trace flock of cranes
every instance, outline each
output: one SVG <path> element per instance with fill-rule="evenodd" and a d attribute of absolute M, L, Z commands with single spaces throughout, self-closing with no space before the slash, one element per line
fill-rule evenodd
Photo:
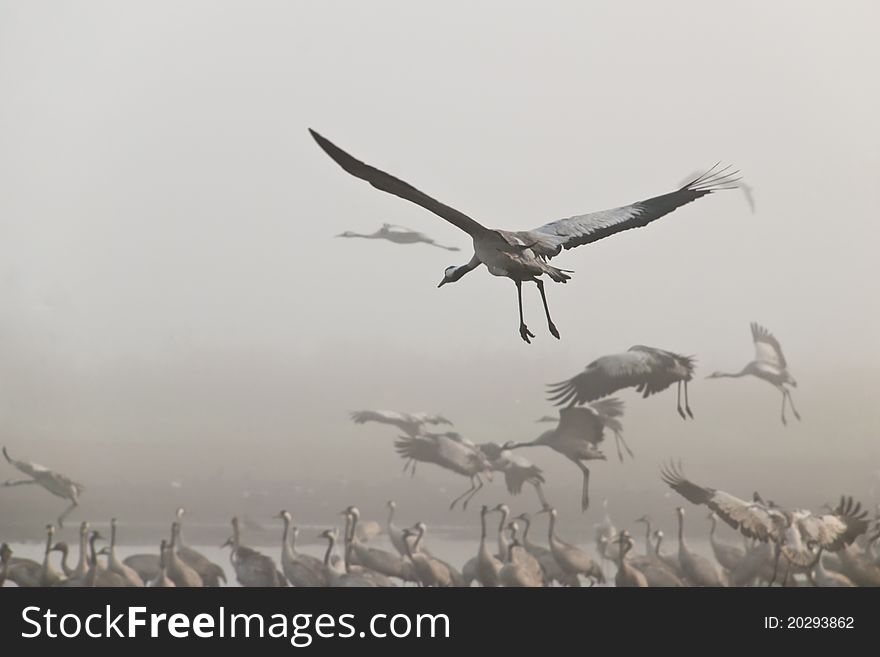
<path fill-rule="evenodd" d="M 484 479 L 492 480 L 493 472 L 503 472 L 509 493 L 518 495 L 525 482 L 533 486 L 543 507 L 548 506 L 541 485 L 546 482 L 542 470 L 524 457 L 513 453 L 521 448 L 541 446 L 550 448 L 577 466 L 583 477 L 581 507 L 585 512 L 589 506 L 590 461 L 607 459 L 601 448 L 606 428 L 613 433 L 619 460 L 624 461 L 623 450 L 632 458 L 633 453 L 623 436 L 622 419 L 625 403 L 610 394 L 633 387 L 643 398 L 661 392 L 677 383 L 677 411 L 683 419 L 694 419 L 688 397 L 688 385 L 694 377 L 695 358 L 652 347 L 637 345 L 624 352 L 599 357 L 570 379 L 548 386 L 548 401 L 562 407 L 558 416 L 543 416 L 538 422 L 552 422 L 557 425 L 530 441 L 516 441 L 475 443 L 455 431 L 433 432 L 427 429 L 428 425 L 453 425 L 443 415 L 375 410 L 356 411 L 350 415 L 356 424 L 372 422 L 391 426 L 402 432 L 394 442 L 394 448 L 405 461 L 404 470 L 415 474 L 417 463 L 430 463 L 468 479 L 470 486 L 450 503 L 451 510 L 460 502 L 463 510 L 484 485 Z M 707 378 L 751 375 L 769 382 L 783 392 L 782 423 L 786 424 L 785 409 L 786 401 L 799 420 L 788 386 L 796 386 L 777 339 L 766 329 L 753 322 L 751 327 L 756 356 L 739 374 L 714 373 Z"/>
<path fill-rule="evenodd" d="M 610 396 L 631 387 L 644 398 L 677 386 L 677 412 L 683 420 L 694 419 L 687 390 L 695 375 L 695 357 L 638 344 L 623 352 L 599 356 L 571 378 L 548 386 L 548 401 L 560 409 L 558 415 L 538 419 L 556 425 L 531 440 L 475 443 L 455 431 L 451 421 L 439 414 L 363 410 L 350 414 L 355 424 L 380 423 L 396 428 L 394 448 L 413 477 L 418 463 L 432 464 L 467 479 L 469 486 L 448 505 L 463 510 L 495 475 L 503 478 L 508 493 L 518 496 L 526 485 L 535 491 L 540 510 L 512 517 L 506 504 L 480 506 L 480 536 L 475 555 L 459 568 L 432 553 L 427 525 L 422 520 L 402 529 L 393 523 L 396 505 L 389 501 L 385 532 L 393 551 L 372 544 L 356 505 L 342 510 L 344 528 L 328 527 L 317 535 L 327 544 L 322 557 L 302 553 L 297 546 L 299 529 L 286 509 L 277 514 L 283 525 L 280 560 L 244 543 L 238 518 L 231 518 L 231 534 L 222 547 L 229 548 L 229 565 L 241 586 L 346 587 L 416 585 L 437 587 L 482 586 L 524 587 L 596 585 L 606 583 L 605 562 L 615 564 L 614 584 L 627 587 L 735 586 L 760 583 L 789 585 L 806 581 L 817 586 L 880 585 L 879 528 L 871 534 L 873 519 L 849 496 L 822 512 L 784 509 L 754 493 L 751 502 L 689 480 L 678 464 L 662 468 L 661 480 L 692 504 L 709 507 L 711 558 L 690 549 L 685 531 L 685 509 L 676 508 L 678 554 L 662 553 L 663 532 L 646 516 L 635 521 L 645 529 L 645 551 L 635 555 L 636 541 L 627 529 L 618 531 L 608 517 L 597 529 L 594 553 L 558 536 L 558 513 L 544 495 L 545 473 L 518 450 L 546 446 L 575 465 L 582 473 L 581 511 L 590 507 L 590 462 L 607 460 L 602 450 L 606 429 L 614 435 L 618 460 L 635 456 L 623 436 L 623 400 Z M 693 201 L 719 191 L 741 188 L 754 212 L 751 190 L 731 168 L 716 165 L 669 193 L 613 209 L 557 220 L 528 231 L 493 230 L 383 171 L 354 158 L 318 133 L 309 131 L 322 150 L 349 174 L 432 212 L 469 235 L 475 251 L 468 263 L 447 267 L 438 287 L 457 281 L 483 264 L 492 276 L 511 278 L 517 290 L 520 337 L 528 344 L 535 336 L 524 322 L 521 284 L 536 283 L 551 336 L 561 337 L 550 315 L 543 279 L 566 284 L 573 272 L 548 264 L 563 251 L 648 224 Z M 220 587 L 227 582 L 225 569 L 183 541 L 182 530 L 184 511 L 181 507 L 156 552 L 120 557 L 117 551 L 118 522 L 111 519 L 109 545 L 97 549 L 104 537 L 85 522 L 80 523 L 77 564 L 68 565 L 69 545 L 56 539 L 56 526 L 47 524 L 43 561 L 16 558 L 8 544 L 0 546 L 0 586 L 8 580 L 20 586 Z M 755 357 L 738 372 L 713 372 L 707 379 L 753 376 L 772 384 L 782 396 L 781 422 L 787 424 L 786 407 L 800 421 L 790 390 L 797 386 L 778 341 L 765 327 L 751 323 Z M 79 503 L 84 486 L 39 464 L 13 459 L 3 447 L 5 460 L 28 478 L 6 481 L 3 486 L 37 485 L 70 502 L 57 519 L 58 530 Z M 459 251 L 411 229 L 385 224 L 372 234 L 347 231 L 336 237 L 386 240 L 396 244 L 422 243 L 450 251 Z M 719 519 L 742 534 L 742 546 L 721 543 L 715 535 Z M 547 517 L 546 546 L 533 542 L 536 522 Z M 498 527 L 490 528 L 489 519 L 499 513 Z M 59 552 L 60 570 L 51 560 Z"/>
<path fill-rule="evenodd" d="M 685 510 L 677 507 L 678 554 L 662 553 L 663 534 L 646 515 L 634 521 L 633 526 L 645 525 L 645 542 L 642 554 L 633 554 L 636 541 L 627 529 L 617 530 L 609 518 L 597 529 L 594 550 L 562 538 L 557 531 L 558 511 L 549 505 L 513 516 L 507 504 L 480 507 L 480 532 L 473 557 L 458 567 L 429 548 L 428 527 L 422 520 L 402 529 L 394 523 L 396 504 L 390 500 L 384 531 L 389 549 L 359 538 L 360 509 L 353 505 L 342 510 L 343 530 L 333 526 L 314 533 L 327 544 L 320 556 L 304 553 L 297 545 L 299 530 L 287 509 L 275 516 L 283 521 L 278 556 L 244 544 L 238 518 L 231 518 L 231 535 L 222 545 L 229 548 L 229 565 L 237 583 L 246 587 L 392 587 L 410 585 L 429 587 L 496 587 L 597 586 L 612 582 L 618 587 L 717 587 L 759 585 L 838 587 L 880 585 L 880 527 L 871 535 L 872 519 L 850 498 L 842 498 L 837 507 L 818 514 L 802 510 L 789 511 L 756 497 L 751 503 L 724 492 L 692 483 L 674 465 L 662 470 L 663 480 L 686 499 L 709 507 L 711 557 L 692 550 L 685 537 Z M 16 557 L 7 543 L 0 545 L 0 587 L 8 581 L 20 587 L 219 587 L 228 583 L 225 569 L 182 541 L 183 511 L 182 507 L 171 524 L 170 537 L 159 540 L 157 553 L 132 554 L 120 559 L 117 546 L 118 522 L 111 519 L 109 544 L 99 549 L 96 544 L 105 538 L 86 522 L 80 523 L 78 562 L 68 564 L 69 545 L 56 539 L 55 525 L 48 524 L 42 561 Z M 715 536 L 718 518 L 742 532 L 742 547 L 721 543 Z M 538 518 L 546 515 L 546 544 L 533 541 Z M 612 579 L 606 572 L 608 561 L 617 569 Z M 498 514 L 498 524 L 489 525 L 492 514 Z"/>

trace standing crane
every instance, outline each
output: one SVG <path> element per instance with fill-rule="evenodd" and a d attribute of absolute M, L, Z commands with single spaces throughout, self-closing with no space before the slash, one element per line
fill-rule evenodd
<path fill-rule="evenodd" d="M 567 380 L 549 386 L 549 399 L 557 405 L 579 405 L 599 399 L 622 389 L 632 387 L 645 398 L 660 392 L 677 382 L 677 410 L 682 419 L 693 418 L 688 399 L 688 382 L 692 380 L 696 358 L 648 346 L 636 345 L 625 352 L 603 356 L 588 364 L 584 371 Z M 682 386 L 684 390 L 684 410 L 682 406 Z"/>
<path fill-rule="evenodd" d="M 358 160 L 313 130 L 309 132 L 325 153 L 348 173 L 369 183 L 375 188 L 423 207 L 470 235 L 475 251 L 470 261 L 462 265 L 447 267 L 438 287 L 455 282 L 483 264 L 491 275 L 510 278 L 517 288 L 520 336 L 527 344 L 534 336 L 524 322 L 522 308 L 522 282 L 534 282 L 540 293 L 550 334 L 559 339 L 559 333 L 551 318 L 546 298 L 542 275 L 559 284 L 570 280 L 570 271 L 551 266 L 548 261 L 566 249 L 590 243 L 628 229 L 645 226 L 684 205 L 714 192 L 735 187 L 737 173 L 726 167 L 718 170 L 716 166 L 673 192 L 617 208 L 558 220 L 528 231 L 511 231 L 488 228 L 466 215 L 434 199 L 403 181 Z"/>
<path fill-rule="evenodd" d="M 801 417 L 794 405 L 790 390 L 787 386 L 797 387 L 797 383 L 787 368 L 787 363 L 778 340 L 765 328 L 752 321 L 751 326 L 752 339 L 755 347 L 755 358 L 751 361 L 739 372 L 729 373 L 717 371 L 711 374 L 706 378 L 737 378 L 747 376 L 753 376 L 763 380 L 774 386 L 782 395 L 781 420 L 783 425 L 787 425 L 785 410 L 787 401 L 795 417 L 800 421 Z"/>
<path fill-rule="evenodd" d="M 555 528 L 557 516 L 556 508 L 548 507 L 537 513 L 548 513 L 550 518 L 548 529 L 548 540 L 551 552 L 560 567 L 566 574 L 574 576 L 581 575 L 589 578 L 593 582 L 605 583 L 605 577 L 601 569 L 586 552 L 558 538 L 555 533 Z"/>
<path fill-rule="evenodd" d="M 70 504 L 57 519 L 59 528 L 63 527 L 63 521 L 66 517 L 78 504 L 80 496 L 84 490 L 84 486 L 63 475 L 36 463 L 12 459 L 5 446 L 1 449 L 4 456 L 11 465 L 30 478 L 21 480 L 8 480 L 1 485 L 7 487 L 36 484 L 40 486 L 55 496 L 69 500 Z"/>

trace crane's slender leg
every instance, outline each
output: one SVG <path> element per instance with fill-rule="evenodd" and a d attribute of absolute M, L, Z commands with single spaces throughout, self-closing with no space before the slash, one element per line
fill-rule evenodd
<path fill-rule="evenodd" d="M 524 321 L 522 303 L 522 282 L 518 280 L 514 280 L 517 289 L 520 325 L 519 330 L 521 336 L 524 341 L 530 344 L 530 338 L 536 337 L 528 329 Z"/>
<path fill-rule="evenodd" d="M 467 505 L 469 502 L 479 491 L 483 486 L 483 482 L 479 475 L 476 475 L 477 485 L 473 491 L 466 498 L 463 503 L 462 509 L 466 511 Z"/>
<path fill-rule="evenodd" d="M 449 509 L 452 510 L 459 501 L 466 496 L 476 487 L 475 482 L 475 477 L 471 477 L 470 482 L 471 486 L 461 495 L 454 500 L 450 505 Z"/>
<path fill-rule="evenodd" d="M 623 458 L 620 447 L 621 443 L 630 457 L 630 458 L 634 458 L 634 454 L 626 442 L 621 432 L 614 431 L 617 450 L 618 455 L 621 462 L 623 461 Z"/>
<path fill-rule="evenodd" d="M 681 401 L 681 392 L 682 382 L 679 380 L 677 388 L 677 408 L 678 412 L 682 419 L 686 419 L 686 416 L 682 408 Z"/>
<path fill-rule="evenodd" d="M 58 518 L 58 525 L 59 529 L 63 528 L 63 521 L 73 510 L 75 508 L 79 505 L 77 500 L 72 500 L 71 503 Z"/>
<path fill-rule="evenodd" d="M 31 479 L 27 480 L 18 480 L 14 481 L 10 480 L 5 481 L 2 485 L 5 487 L 9 487 L 23 485 L 35 484 L 38 483 L 34 480 Z"/>
<path fill-rule="evenodd" d="M 689 406 L 688 387 L 688 381 L 684 381 L 684 389 L 685 409 L 689 417 L 693 420 L 693 414 Z"/>
<path fill-rule="evenodd" d="M 801 417 L 794 405 L 792 396 L 789 389 L 785 389 L 785 393 L 788 399 L 789 405 L 791 409 L 797 420 L 801 421 Z"/>
<path fill-rule="evenodd" d="M 586 465 L 585 465 L 580 461 L 574 458 L 569 459 L 580 468 L 583 474 L 582 503 L 582 511 L 586 511 L 589 506 L 589 484 L 590 472 Z"/>
<path fill-rule="evenodd" d="M 532 482 L 539 500 L 542 509 L 550 506 L 547 501 L 544 495 L 542 487 L 540 482 L 534 481 Z"/>
<path fill-rule="evenodd" d="M 560 339 L 560 335 L 556 327 L 551 318 L 546 298 L 543 279 L 537 278 L 535 281 L 540 292 L 545 313 L 548 324 L 548 328 L 550 332 L 555 338 Z"/>
<path fill-rule="evenodd" d="M 787 397 L 785 393 L 785 389 L 780 386 L 782 393 L 781 419 L 783 425 L 787 426 L 787 422 L 785 414 L 785 409 Z"/>

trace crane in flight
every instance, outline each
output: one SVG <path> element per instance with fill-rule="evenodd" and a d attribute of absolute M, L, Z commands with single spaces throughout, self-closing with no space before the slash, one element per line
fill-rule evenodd
<path fill-rule="evenodd" d="M 557 405 L 579 405 L 596 400 L 624 388 L 633 387 L 645 398 L 664 390 L 674 383 L 678 383 L 677 410 L 682 419 L 693 418 L 688 399 L 688 383 L 693 377 L 695 358 L 648 346 L 636 345 L 625 352 L 603 356 L 588 364 L 584 371 L 565 381 L 548 386 L 549 399 Z M 682 383 L 684 388 L 684 411 L 682 407 Z"/>
<path fill-rule="evenodd" d="M 465 214 L 436 200 L 407 183 L 352 156 L 310 128 L 310 133 L 321 148 L 348 173 L 369 183 L 375 188 L 416 204 L 439 216 L 469 235 L 473 240 L 474 254 L 466 264 L 447 267 L 438 287 L 458 281 L 466 274 L 483 265 L 495 276 L 511 278 L 517 289 L 519 312 L 519 334 L 527 344 L 534 336 L 524 322 L 522 307 L 522 282 L 535 282 L 541 295 L 549 331 L 557 339 L 561 336 L 551 318 L 545 294 L 543 275 L 555 282 L 564 283 L 571 279 L 570 271 L 551 266 L 548 261 L 566 249 L 594 242 L 624 230 L 645 226 L 684 205 L 713 192 L 736 188 L 739 171 L 732 171 L 730 166 L 719 168 L 718 164 L 675 191 L 617 208 L 564 218 L 527 231 L 512 231 L 488 228 Z"/>
<path fill-rule="evenodd" d="M 787 368 L 787 363 L 778 340 L 766 328 L 752 321 L 751 326 L 752 339 L 755 347 L 755 358 L 747 364 L 741 371 L 733 373 L 717 372 L 712 373 L 706 378 L 738 378 L 750 375 L 768 382 L 779 390 L 782 395 L 781 422 L 787 426 L 785 411 L 787 401 L 795 417 L 800 421 L 801 417 L 794 405 L 790 390 L 787 386 L 797 387 L 797 383 Z"/>
<path fill-rule="evenodd" d="M 79 498 L 85 487 L 65 476 L 37 463 L 12 459 L 5 446 L 1 449 L 4 456 L 10 464 L 29 478 L 20 480 L 8 480 L 1 484 L 5 487 L 36 484 L 40 486 L 55 496 L 69 500 L 70 504 L 57 519 L 59 528 L 63 528 L 63 522 L 66 517 L 78 504 Z"/>

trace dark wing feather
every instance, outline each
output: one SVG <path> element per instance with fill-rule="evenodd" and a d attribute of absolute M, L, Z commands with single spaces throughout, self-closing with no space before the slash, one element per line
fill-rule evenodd
<path fill-rule="evenodd" d="M 310 134 L 327 154 L 348 173 L 369 183 L 376 188 L 414 203 L 441 217 L 473 236 L 488 232 L 486 228 L 466 215 L 432 198 L 409 184 L 355 158 L 313 130 L 309 129 Z"/>
<path fill-rule="evenodd" d="M 542 246 L 551 243 L 555 246 L 555 256 L 563 249 L 569 249 L 596 241 L 622 231 L 645 226 L 680 207 L 706 195 L 721 190 L 734 188 L 739 179 L 737 170 L 731 172 L 729 166 L 716 171 L 717 164 L 713 168 L 676 191 L 618 208 L 566 218 L 546 224 L 529 232 L 540 235 Z M 546 246 L 541 252 L 546 253 Z"/>
<path fill-rule="evenodd" d="M 650 374 L 653 366 L 651 355 L 645 352 L 631 350 L 619 354 L 604 356 L 590 363 L 583 372 L 568 380 L 548 386 L 549 400 L 557 405 L 572 404 L 581 404 L 601 398 L 623 388 L 642 385 Z"/>

